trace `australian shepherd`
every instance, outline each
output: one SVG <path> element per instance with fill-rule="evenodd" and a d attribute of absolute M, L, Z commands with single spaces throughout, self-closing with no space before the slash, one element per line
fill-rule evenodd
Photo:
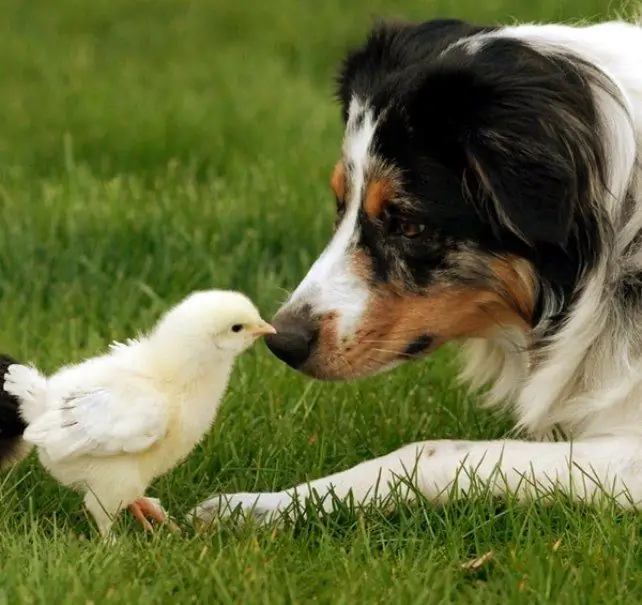
<path fill-rule="evenodd" d="M 511 407 L 521 439 L 486 441 L 429 441 L 416 443 L 334 475 L 275 493 L 248 493 L 213 496 L 194 511 L 202 519 L 239 506 L 266 520 L 315 494 L 329 511 L 336 499 L 351 496 L 360 504 L 386 499 L 394 488 L 410 500 L 419 493 L 437 503 L 467 493 L 473 481 L 500 495 L 510 493 L 525 500 L 552 488 L 584 502 L 605 494 L 627 507 L 642 502 L 642 26 L 621 20 L 586 26 L 551 25 L 479 26 L 456 20 L 434 20 L 421 23 L 384 23 L 377 25 L 363 45 L 348 54 L 338 76 L 338 95 L 346 128 L 340 155 L 330 180 L 336 203 L 335 232 L 329 244 L 273 321 L 279 333 L 269 339 L 269 348 L 280 359 L 305 375 L 324 380 L 350 380 L 372 375 L 427 355 L 448 341 L 462 342 L 463 375 L 475 389 L 488 384 L 487 401 Z"/>

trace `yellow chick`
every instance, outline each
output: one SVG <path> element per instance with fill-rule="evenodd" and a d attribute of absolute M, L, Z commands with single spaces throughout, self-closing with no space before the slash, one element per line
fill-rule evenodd
<path fill-rule="evenodd" d="M 168 519 L 157 500 L 144 497 L 146 489 L 153 480 L 171 469 L 187 456 L 211 427 L 237 356 L 251 346 L 257 338 L 275 332 L 274 328 L 262 319 L 252 302 L 241 293 L 226 291 L 195 292 L 168 312 L 149 334 L 126 344 L 114 343 L 107 354 L 65 367 L 47 378 L 33 368 L 16 364 L 9 366 L 5 378 L 4 389 L 19 400 L 21 414 L 27 424 L 23 440 L 36 446 L 41 463 L 61 483 L 86 493 L 84 502 L 103 536 L 109 536 L 115 516 L 127 506 L 146 529 L 151 529 L 148 518 L 161 522 Z"/>

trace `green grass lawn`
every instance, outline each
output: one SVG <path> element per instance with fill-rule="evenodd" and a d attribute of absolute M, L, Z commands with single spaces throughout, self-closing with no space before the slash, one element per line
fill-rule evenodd
<path fill-rule="evenodd" d="M 345 47 L 361 39 L 375 15 L 427 17 L 451 15 L 482 21 L 597 18 L 618 7 L 605 0 L 507 0 L 446 2 L 439 0 L 90 0 L 0 0 L 0 349 L 49 370 L 103 350 L 107 343 L 149 327 L 162 311 L 195 288 L 239 288 L 252 296 L 268 318 L 303 275 L 330 235 L 333 205 L 327 182 L 339 148 L 342 127 L 332 93 L 333 70 Z M 423 603 L 642 603 L 642 526 L 638 515 L 614 510 L 595 512 L 562 500 L 549 508 L 480 498 L 436 509 L 424 503 L 386 517 L 372 509 L 363 514 L 346 511 L 277 531 L 226 524 L 201 534 L 147 536 L 124 515 L 117 546 L 105 549 L 82 512 L 80 496 L 58 486 L 32 458 L 0 480 L 0 603 Z M 151 489 L 179 517 L 211 492 L 271 490 L 333 472 L 420 438 L 500 438 L 511 424 L 480 409 L 455 382 L 455 359 L 447 350 L 418 365 L 360 383 L 335 385 L 308 381 L 276 361 L 262 343 L 241 359 L 213 432 L 189 460 Z M 492 557 L 475 571 L 461 565 L 492 551 Z"/>

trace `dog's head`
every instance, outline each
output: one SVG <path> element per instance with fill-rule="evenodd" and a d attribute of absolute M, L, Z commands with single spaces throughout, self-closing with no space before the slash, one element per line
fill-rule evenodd
<path fill-rule="evenodd" d="M 337 83 L 346 128 L 341 154 L 330 179 L 337 205 L 335 231 L 328 246 L 273 321 L 279 333 L 267 342 L 278 358 L 312 377 L 337 380 L 366 376 L 427 354 L 447 341 L 487 336 L 498 330 L 518 330 L 526 334 L 541 320 L 543 288 L 570 295 L 582 273 L 599 256 L 598 198 L 604 169 L 599 124 L 589 70 L 561 54 L 541 52 L 518 39 L 456 21 L 435 21 L 416 25 L 388 24 L 377 26 L 365 44 L 346 58 Z"/>

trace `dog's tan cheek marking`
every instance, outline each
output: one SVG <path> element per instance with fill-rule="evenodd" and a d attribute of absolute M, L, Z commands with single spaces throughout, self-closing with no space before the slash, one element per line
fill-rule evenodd
<path fill-rule="evenodd" d="M 383 289 L 375 296 L 357 333 L 350 354 L 346 354 L 346 359 L 355 373 L 362 369 L 366 359 L 369 366 L 382 366 L 391 362 L 401 355 L 409 343 L 425 334 L 437 338 L 436 347 L 448 341 L 463 338 L 485 336 L 499 325 L 515 325 L 526 330 L 525 320 L 496 293 L 487 291 L 457 288 L 453 286 L 437 287 L 434 293 L 423 296 L 412 294 L 397 295 L 391 288 L 388 292 Z"/>
<path fill-rule="evenodd" d="M 508 256 L 491 263 L 491 270 L 497 279 L 504 287 L 515 307 L 524 320 L 528 322 L 532 320 L 535 304 L 536 288 L 534 275 L 532 265 L 526 260 L 515 257 Z"/>
<path fill-rule="evenodd" d="M 380 367 L 398 356 L 399 352 L 399 346 L 394 340 L 394 335 L 400 318 L 398 314 L 401 307 L 388 302 L 388 297 L 394 295 L 386 287 L 374 291 L 366 314 L 355 333 L 351 343 L 350 351 L 345 351 L 345 359 L 355 373 L 367 371 Z"/>
<path fill-rule="evenodd" d="M 334 357 L 333 352 L 336 353 L 339 349 L 338 334 L 337 327 L 338 317 L 335 312 L 331 312 L 322 317 L 319 333 L 316 350 L 324 359 Z"/>
<path fill-rule="evenodd" d="M 346 195 L 346 177 L 344 165 L 342 161 L 339 161 L 335 166 L 331 178 L 330 183 L 333 191 L 337 199 L 342 203 L 344 203 Z"/>
<path fill-rule="evenodd" d="M 441 342 L 470 337 L 483 337 L 498 326 L 507 325 L 517 325 L 524 328 L 524 320 L 497 292 L 462 288 L 454 286 L 443 286 L 426 296 L 413 295 L 406 297 L 404 304 L 409 308 L 404 313 L 397 329 L 400 335 L 408 334 L 412 338 L 401 338 L 400 345 L 404 346 L 411 340 L 425 333 L 435 336 Z"/>
<path fill-rule="evenodd" d="M 363 204 L 364 211 L 370 218 L 375 219 L 379 217 L 388 203 L 392 200 L 394 193 L 394 186 L 390 180 L 386 179 L 381 179 L 372 181 L 368 184 Z"/>
<path fill-rule="evenodd" d="M 535 282 L 531 266 L 528 262 L 512 257 L 496 259 L 489 263 L 491 279 L 487 289 L 475 289 L 449 285 L 434 286 L 434 290 L 423 295 L 404 293 L 402 285 L 387 284 L 375 287 L 371 260 L 364 251 L 354 251 L 350 258 L 351 271 L 371 289 L 370 301 L 362 319 L 354 333 L 341 340 L 337 333 L 337 313 L 327 314 L 322 323 L 317 354 L 326 373 L 343 378 L 351 373 L 358 375 L 388 364 L 400 356 L 410 342 L 425 334 L 435 337 L 437 347 L 445 342 L 462 338 L 486 336 L 499 326 L 513 325 L 525 331 L 529 329 L 534 306 Z"/>

